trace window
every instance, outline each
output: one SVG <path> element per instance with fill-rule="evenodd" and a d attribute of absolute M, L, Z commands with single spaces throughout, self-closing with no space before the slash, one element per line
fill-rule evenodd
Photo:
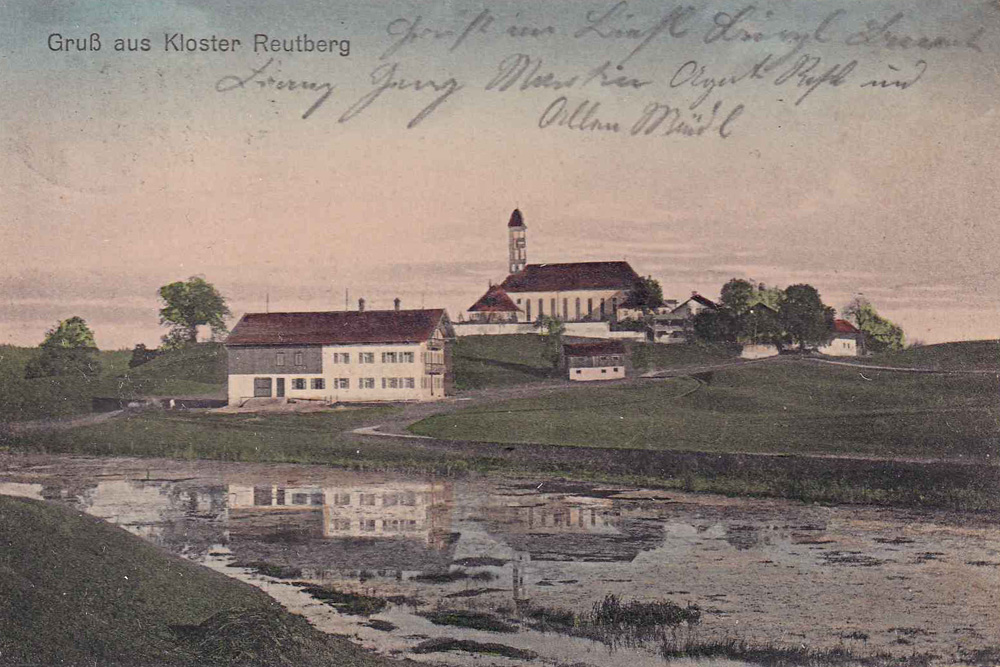
<path fill-rule="evenodd" d="M 334 495 L 334 504 L 340 506 L 346 506 L 350 505 L 350 499 L 351 497 L 350 493 L 338 493 Z"/>
<path fill-rule="evenodd" d="M 303 378 L 296 378 L 292 380 L 292 389 L 297 390 L 302 390 L 306 389 L 306 380 Z"/>
<path fill-rule="evenodd" d="M 553 317 L 557 317 L 556 298 L 554 297 L 550 299 L 550 315 Z"/>
<path fill-rule="evenodd" d="M 302 352 L 296 352 L 294 358 L 294 362 L 296 366 L 300 366 L 304 365 L 304 356 Z"/>
<path fill-rule="evenodd" d="M 413 352 L 400 352 L 400 363 L 414 363 L 415 357 Z"/>
<path fill-rule="evenodd" d="M 402 496 L 400 503 L 405 506 L 416 506 L 416 492 L 404 492 Z"/>
<path fill-rule="evenodd" d="M 383 507 L 387 507 L 394 506 L 398 505 L 398 494 L 392 493 L 383 495 Z"/>
<path fill-rule="evenodd" d="M 325 378 L 313 378 L 311 381 L 311 388 L 315 390 L 321 390 L 325 389 Z"/>
<path fill-rule="evenodd" d="M 593 299 L 588 297 L 587 302 L 587 319 L 590 319 L 592 317 L 593 309 Z"/>
<path fill-rule="evenodd" d="M 581 317 L 581 300 L 578 296 L 575 300 L 575 319 L 580 321 Z"/>
<path fill-rule="evenodd" d="M 285 356 L 283 352 L 276 353 L 275 364 L 277 366 L 284 366 Z"/>
<path fill-rule="evenodd" d="M 382 352 L 382 363 L 397 363 L 397 352 Z"/>
<path fill-rule="evenodd" d="M 543 306 L 544 302 L 542 298 L 538 298 L 537 302 L 538 306 L 538 317 L 540 318 L 544 316 L 544 308 Z"/>
<path fill-rule="evenodd" d="M 601 297 L 600 304 L 600 316 L 602 320 L 605 319 L 606 312 L 605 311 L 605 299 Z"/>
<path fill-rule="evenodd" d="M 363 506 L 374 506 L 376 497 L 375 494 L 360 494 L 360 504 Z"/>
<path fill-rule="evenodd" d="M 361 520 L 360 525 L 362 531 L 369 532 L 374 532 L 376 527 L 376 523 L 374 519 L 367 519 L 365 520 Z"/>
<path fill-rule="evenodd" d="M 382 377 L 382 388 L 384 389 L 386 388 L 395 389 L 399 387 L 399 378 L 388 378 Z"/>
<path fill-rule="evenodd" d="M 350 353 L 334 352 L 332 356 L 332 362 L 336 364 L 342 363 L 346 364 L 350 363 Z"/>
<path fill-rule="evenodd" d="M 308 494 L 304 493 L 293 493 L 292 496 L 292 505 L 307 505 L 309 500 Z"/>
<path fill-rule="evenodd" d="M 321 506 L 325 504 L 325 494 L 321 492 L 317 493 L 312 493 L 310 496 L 310 504 L 316 506 Z"/>
<path fill-rule="evenodd" d="M 360 352 L 359 355 L 359 363 L 366 363 L 370 364 L 374 363 L 374 352 Z"/>
<path fill-rule="evenodd" d="M 582 374 L 582 371 L 579 369 L 578 369 L 575 371 L 577 375 Z"/>
<path fill-rule="evenodd" d="M 359 389 L 374 389 L 375 385 L 374 378 L 359 378 Z"/>
<path fill-rule="evenodd" d="M 349 389 L 349 378 L 336 378 L 333 382 L 334 388 L 339 389 L 345 389 L 343 390 Z"/>
<path fill-rule="evenodd" d="M 529 298 L 526 302 L 526 317 L 527 321 L 532 321 L 532 304 Z"/>
<path fill-rule="evenodd" d="M 613 367 L 613 372 L 618 372 L 619 368 L 617 367 Z"/>
<path fill-rule="evenodd" d="M 415 388 L 415 378 L 410 377 L 408 378 L 402 378 L 403 386 L 405 388 L 411 389 Z"/>
<path fill-rule="evenodd" d="M 568 298 L 563 298 L 562 306 L 563 312 L 563 320 L 569 320 L 568 302 Z"/>
<path fill-rule="evenodd" d="M 601 371 L 602 374 L 606 374 L 607 371 L 606 368 L 602 368 Z"/>
<path fill-rule="evenodd" d="M 347 519 L 333 519 L 331 527 L 333 531 L 346 531 L 350 530 L 351 521 Z"/>

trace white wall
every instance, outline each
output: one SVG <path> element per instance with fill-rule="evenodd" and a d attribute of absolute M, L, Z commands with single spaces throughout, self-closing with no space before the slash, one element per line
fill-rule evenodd
<path fill-rule="evenodd" d="M 584 367 L 580 368 L 574 367 L 569 368 L 568 379 L 576 381 L 592 381 L 622 379 L 625 377 L 625 369 L 623 365 L 616 367 L 602 367 L 590 368 Z"/>
<path fill-rule="evenodd" d="M 756 359 L 769 357 L 778 355 L 779 351 L 776 345 L 759 344 L 755 345 L 744 345 L 741 352 L 741 357 L 745 359 Z"/>
<path fill-rule="evenodd" d="M 831 356 L 847 356 L 854 357 L 858 356 L 858 351 L 857 340 L 853 337 L 837 337 L 830 341 L 828 344 L 817 349 L 819 353 Z"/>
<path fill-rule="evenodd" d="M 291 399 L 315 399 L 333 402 L 367 402 L 372 401 L 435 400 L 444 396 L 444 378 L 442 374 L 427 374 L 426 362 L 444 363 L 444 351 L 429 350 L 426 343 L 414 344 L 324 346 L 322 352 L 322 374 L 289 373 L 277 374 L 266 373 L 230 375 L 228 396 L 231 405 L 239 405 L 243 400 L 254 397 L 254 378 L 270 377 L 272 381 L 272 395 L 276 394 L 276 379 L 285 378 L 285 397 Z M 413 362 L 382 362 L 383 352 L 403 353 L 413 353 Z M 312 378 L 323 378 L 325 385 L 323 389 L 312 389 Z M 373 382 L 373 388 L 361 388 L 358 381 L 363 378 L 370 378 Z M 305 379 L 306 389 L 293 389 L 293 380 Z M 334 354 L 349 354 L 349 363 L 342 363 L 340 356 L 334 363 Z M 372 354 L 372 363 L 361 363 L 361 353 Z M 390 388 L 388 380 L 395 378 L 398 387 Z M 347 379 L 347 388 L 340 388 L 339 379 Z M 413 388 L 405 387 L 407 378 L 413 378 Z M 383 388 L 383 377 L 387 384 Z"/>
<path fill-rule="evenodd" d="M 627 292 L 620 290 L 576 290 L 561 292 L 507 292 L 509 296 L 521 310 L 519 317 L 523 320 L 535 321 L 539 318 L 538 299 L 543 299 L 543 314 L 549 316 L 555 315 L 559 319 L 571 321 L 576 320 L 576 299 L 579 298 L 581 303 L 581 319 L 589 319 L 596 320 L 600 318 L 600 301 L 603 297 L 606 303 L 605 314 L 605 319 L 614 319 L 612 304 L 613 299 L 617 299 L 617 303 L 621 305 L 627 297 Z M 554 297 L 556 301 L 556 313 L 551 313 L 551 301 Z M 592 302 L 592 311 L 588 314 L 587 308 L 589 298 Z M 529 319 L 527 303 L 530 299 L 531 305 Z M 566 299 L 566 312 L 564 313 L 563 299 Z"/>

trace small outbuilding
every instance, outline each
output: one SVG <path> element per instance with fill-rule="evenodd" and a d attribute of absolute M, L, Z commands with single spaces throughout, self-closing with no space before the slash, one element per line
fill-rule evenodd
<path fill-rule="evenodd" d="M 830 356 L 844 356 L 857 357 L 863 352 L 863 333 L 847 320 L 835 319 L 827 343 L 817 349 L 819 353 Z"/>
<path fill-rule="evenodd" d="M 627 356 L 624 344 L 620 341 L 603 341 L 590 343 L 567 343 L 563 345 L 563 353 L 569 380 L 580 381 L 623 379 L 626 375 L 625 369 Z"/>

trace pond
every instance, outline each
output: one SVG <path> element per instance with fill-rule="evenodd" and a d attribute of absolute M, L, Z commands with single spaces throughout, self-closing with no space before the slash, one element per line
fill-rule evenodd
<path fill-rule="evenodd" d="M 957 662 L 972 651 L 1000 647 L 1000 525 L 986 517 L 862 507 L 830 507 L 783 501 L 737 498 L 540 479 L 426 477 L 418 475 L 367 474 L 313 466 L 20 456 L 6 457 L 0 492 L 64 503 L 115 524 L 170 551 L 257 586 L 325 631 L 343 634 L 378 652 L 441 664 L 663 665 L 661 642 L 708 644 L 738 640 L 777 649 L 848 650 L 860 656 L 884 652 L 899 657 L 932 654 L 940 665 Z M 580 635 L 595 605 L 611 595 L 622 601 L 666 601 L 699 615 L 646 642 Z M 462 651 L 414 653 L 433 649 L 435 637 L 504 645 L 512 657 Z M 576 614 L 565 627 L 539 626 L 542 610 Z M 343 602 L 361 602 L 361 616 Z M 719 659 L 714 664 L 742 664 Z"/>

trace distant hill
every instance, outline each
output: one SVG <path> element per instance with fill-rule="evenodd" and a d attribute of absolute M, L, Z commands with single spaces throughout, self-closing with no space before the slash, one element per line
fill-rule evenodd
<path fill-rule="evenodd" d="M 134 368 L 128 368 L 116 378 L 112 385 L 105 388 L 108 396 L 146 396 L 165 395 L 190 397 L 203 396 L 224 397 L 227 380 L 227 355 L 225 347 L 218 343 L 201 343 L 188 348 L 165 353 L 146 363 Z"/>
<path fill-rule="evenodd" d="M 909 348 L 898 352 L 888 353 L 872 356 L 867 361 L 876 365 L 913 368 L 925 368 L 937 370 L 996 370 L 1000 373 L 1000 340 L 983 340 L 943 343 Z"/>

